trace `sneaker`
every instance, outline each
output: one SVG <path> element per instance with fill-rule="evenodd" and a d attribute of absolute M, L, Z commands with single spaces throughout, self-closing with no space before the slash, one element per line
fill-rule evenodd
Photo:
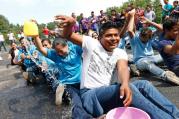
<path fill-rule="evenodd" d="M 0 61 L 4 60 L 3 59 L 0 55 Z"/>
<path fill-rule="evenodd" d="M 165 77 L 166 81 L 172 82 L 173 83 L 177 85 L 179 85 L 179 77 L 176 76 L 176 74 L 170 71 L 165 71 Z"/>
<path fill-rule="evenodd" d="M 140 73 L 135 64 L 131 64 L 130 67 L 131 73 L 135 76 L 140 76 Z"/>
<path fill-rule="evenodd" d="M 25 80 L 28 80 L 28 72 L 23 72 L 22 74 Z"/>
<path fill-rule="evenodd" d="M 64 91 L 64 86 L 63 85 L 59 85 L 56 90 L 56 93 L 55 104 L 58 106 L 62 104 L 62 98 Z"/>

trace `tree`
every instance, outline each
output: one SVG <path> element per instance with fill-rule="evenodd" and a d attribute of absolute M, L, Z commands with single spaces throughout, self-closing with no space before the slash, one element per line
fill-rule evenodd
<path fill-rule="evenodd" d="M 109 17 L 111 14 L 111 10 L 116 10 L 116 12 L 120 12 L 120 7 L 114 6 L 112 7 L 110 7 L 106 9 L 106 13 Z"/>
<path fill-rule="evenodd" d="M 161 23 L 161 16 L 162 10 L 160 6 L 161 5 L 160 0 L 128 0 L 128 1 L 123 3 L 123 5 L 118 7 L 114 6 L 115 7 L 110 7 L 106 9 L 107 15 L 110 15 L 112 9 L 114 9 L 118 12 L 120 12 L 124 10 L 128 7 L 128 5 L 132 3 L 134 7 L 137 7 L 146 8 L 147 5 L 149 5 L 153 6 L 154 10 L 156 14 L 156 21 L 157 23 Z"/>
<path fill-rule="evenodd" d="M 47 23 L 47 28 L 50 30 L 54 30 L 55 28 L 55 23 L 54 22 L 51 22 Z"/>
<path fill-rule="evenodd" d="M 157 23 L 161 23 L 162 13 L 161 5 L 160 0 L 154 0 L 153 3 L 154 10 L 156 14 L 156 21 Z"/>
<path fill-rule="evenodd" d="M 4 33 L 2 34 L 8 33 L 9 27 L 9 22 L 7 18 L 5 16 L 1 15 L 0 16 L 0 32 Z"/>

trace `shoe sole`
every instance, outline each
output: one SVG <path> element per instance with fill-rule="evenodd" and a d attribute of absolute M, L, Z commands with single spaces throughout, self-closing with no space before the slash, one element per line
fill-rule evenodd
<path fill-rule="evenodd" d="M 56 94 L 55 104 L 58 106 L 62 104 L 62 98 L 64 90 L 64 87 L 62 86 L 61 85 L 58 89 L 57 87 Z M 58 93 L 60 94 L 57 94 Z M 59 97 L 60 97 L 60 98 L 59 99 Z"/>

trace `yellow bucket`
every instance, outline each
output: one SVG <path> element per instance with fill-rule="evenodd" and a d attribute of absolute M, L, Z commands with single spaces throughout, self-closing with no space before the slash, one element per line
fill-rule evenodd
<path fill-rule="evenodd" d="M 25 36 L 35 36 L 39 35 L 38 27 L 37 24 L 31 21 L 26 21 L 25 20 L 23 29 Z"/>

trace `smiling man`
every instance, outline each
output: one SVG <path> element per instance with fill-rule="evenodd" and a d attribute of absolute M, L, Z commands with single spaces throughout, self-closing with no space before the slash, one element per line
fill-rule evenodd
<path fill-rule="evenodd" d="M 65 16 L 59 15 L 61 16 L 56 16 L 56 20 L 57 19 L 63 20 L 64 26 L 63 37 L 65 37 L 74 43 L 82 47 L 83 52 L 82 55 L 83 61 L 82 65 L 81 84 L 81 99 L 84 107 L 89 114 L 93 115 L 93 117 L 98 117 L 105 114 L 110 110 L 116 107 L 125 106 L 129 106 L 130 104 L 145 111 L 154 119 L 164 119 L 163 117 L 167 117 L 165 119 L 169 119 L 178 118 L 179 114 L 177 107 L 170 102 L 153 87 L 149 82 L 145 81 L 136 81 L 129 86 L 129 79 L 128 60 L 127 53 L 123 50 L 117 48 L 120 38 L 120 32 L 116 23 L 112 22 L 107 22 L 102 25 L 99 31 L 99 41 L 92 38 L 88 36 L 82 36 L 73 32 L 72 31 L 72 27 L 75 22 L 73 18 Z M 121 84 L 111 84 L 112 79 L 117 79 Z M 130 14 L 133 14 L 136 10 L 132 10 Z M 171 107 L 169 110 L 168 106 Z M 162 106 L 162 109 L 159 107 Z"/>

